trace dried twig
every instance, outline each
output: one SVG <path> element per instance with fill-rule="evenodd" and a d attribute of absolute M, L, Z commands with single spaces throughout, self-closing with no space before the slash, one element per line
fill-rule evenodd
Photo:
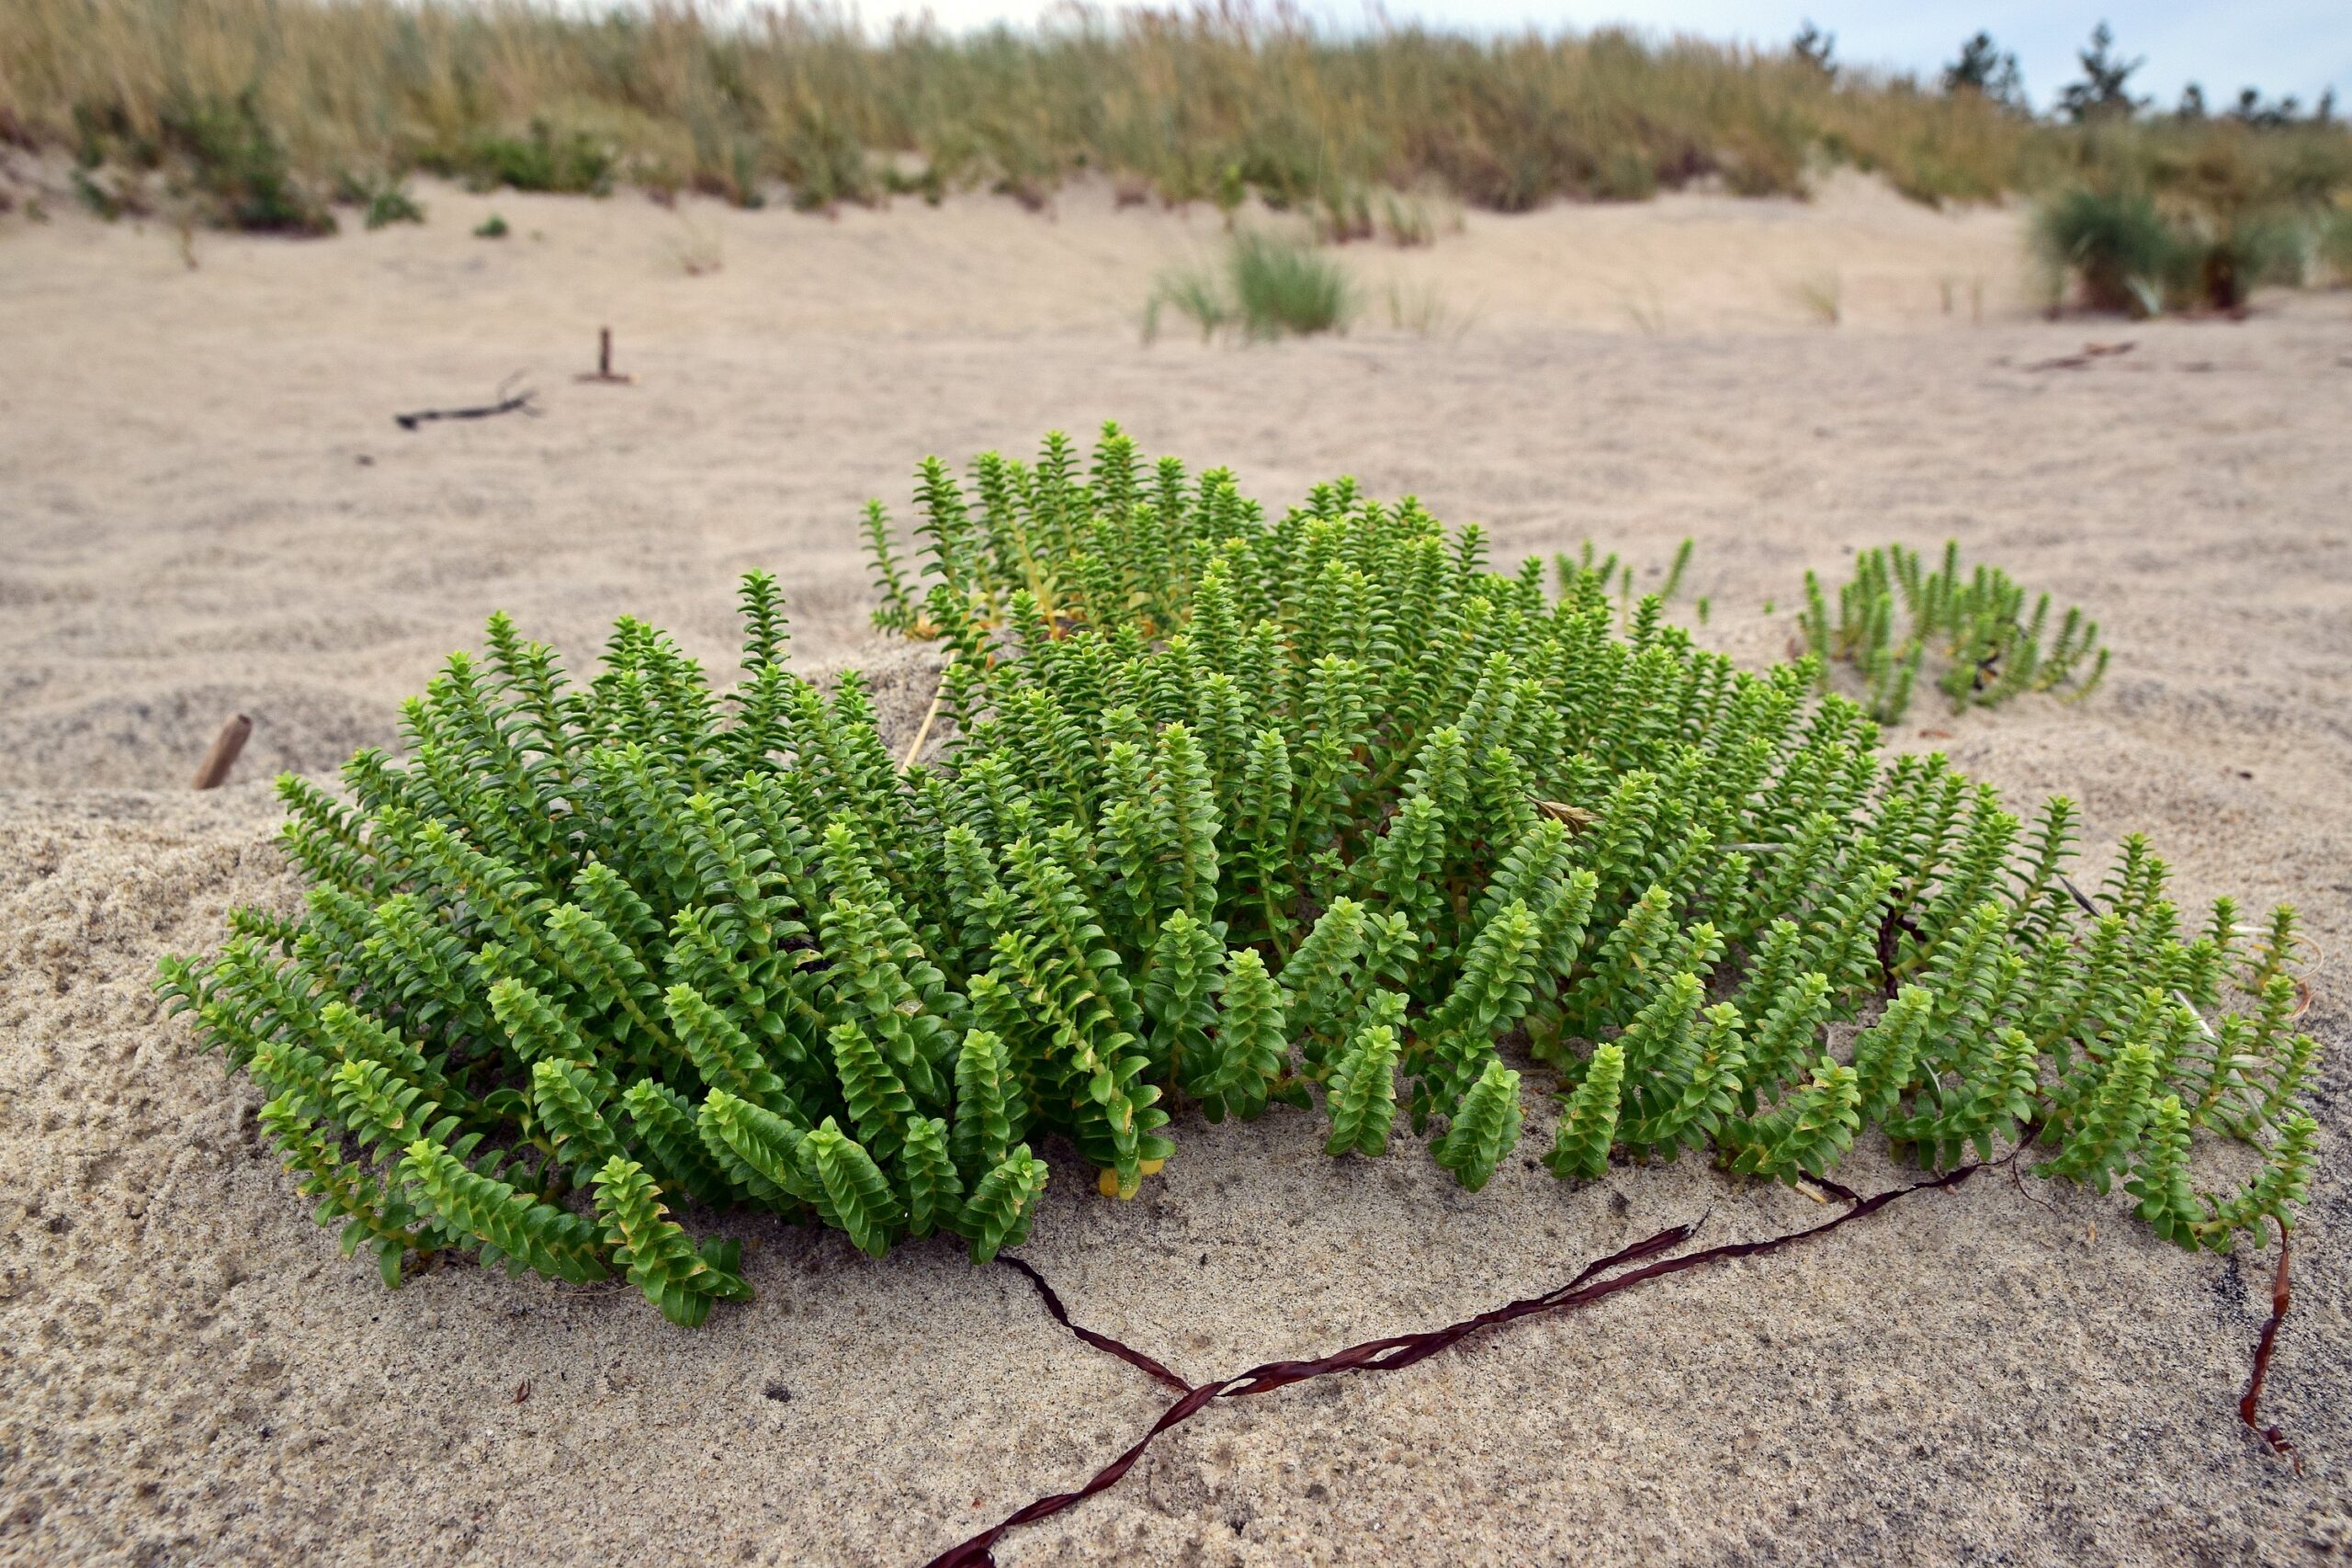
<path fill-rule="evenodd" d="M 2118 344 L 2086 344 L 2083 353 L 2058 356 L 2030 364 L 2023 367 L 2027 372 L 2039 372 L 2058 369 L 2073 369 L 2086 367 L 2096 359 L 2126 354 L 2137 346 L 2132 341 Z"/>
<path fill-rule="evenodd" d="M 2255 1353 L 2249 1384 L 2240 1402 L 2239 1412 L 2244 1424 L 2264 1440 L 2273 1451 L 2290 1459 L 2297 1474 L 2302 1471 L 2301 1456 L 2278 1425 L 2264 1427 L 2258 1421 L 2259 1399 L 2283 1321 L 2291 1304 L 2289 1235 L 2285 1224 L 2275 1219 L 2279 1234 L 2279 1255 L 2274 1280 L 2272 1311 L 2261 1333 Z"/>
<path fill-rule="evenodd" d="M 2056 879 L 2076 905 L 2095 920 L 2102 917 L 2103 911 L 2068 877 L 2061 874 Z"/>
<path fill-rule="evenodd" d="M 413 432 L 424 423 L 445 420 L 474 420 L 516 412 L 537 418 L 544 412 L 535 403 L 536 390 L 526 388 L 516 393 L 509 391 L 522 373 L 518 372 L 500 384 L 495 395 L 496 400 L 490 404 L 450 410 L 428 410 L 394 415 L 395 423 L 402 429 Z"/>
<path fill-rule="evenodd" d="M 2274 1286 L 2273 1311 L 2257 1342 L 2249 1385 L 2238 1406 L 2242 1420 L 2268 1444 L 2275 1452 L 2290 1457 L 2299 1474 L 2302 1467 L 2300 1456 L 2277 1425 L 2263 1428 L 2257 1422 L 2257 1404 L 2280 1326 L 2290 1306 L 2290 1249 L 2286 1224 L 2273 1216 L 2279 1232 L 2280 1252 Z M 2100 914 L 2096 905 L 2071 880 L 2062 876 L 2058 878 L 2067 893 L 2087 913 L 2096 918 Z M 2176 989 L 2171 995 L 2189 1012 L 2209 1042 L 2216 1041 L 2212 1031 L 2182 993 Z"/>
<path fill-rule="evenodd" d="M 997 1259 L 1026 1277 L 1037 1291 L 1048 1313 L 1084 1343 L 1135 1366 L 1159 1382 L 1185 1394 L 1193 1393 L 1193 1385 L 1154 1358 L 1101 1332 L 1085 1327 L 1073 1321 L 1057 1293 L 1036 1269 L 1021 1258 L 1001 1253 Z"/>
<path fill-rule="evenodd" d="M 1817 1225 L 1753 1242 L 1725 1244 L 1673 1258 L 1658 1257 L 1687 1242 L 1699 1227 L 1696 1222 L 1673 1226 L 1584 1267 L 1574 1278 L 1551 1292 L 1512 1302 L 1440 1329 L 1369 1340 L 1316 1359 L 1272 1361 L 1192 1388 L 1166 1409 L 1147 1433 L 1076 1490 L 1043 1496 L 930 1561 L 926 1568 L 980 1568 L 994 1562 L 992 1548 L 1011 1529 L 1062 1512 L 1114 1485 L 1130 1471 L 1155 1439 L 1215 1401 L 1266 1393 L 1311 1379 L 1355 1371 L 1394 1371 L 1416 1364 L 1476 1334 L 1537 1314 L 1570 1311 L 1623 1290 L 1711 1263 L 1768 1253 L 1827 1233 L 1918 1191 L 1956 1187 L 1983 1167 L 1969 1164 L 1939 1177 L 1864 1198 L 1829 1180 L 1820 1183 L 1853 1206 Z M 1048 1310 L 1086 1340 L 1176 1386 L 1182 1382 L 1154 1359 L 1099 1333 L 1077 1328 L 1035 1269 L 1005 1258 L 1018 1266 L 1047 1299 Z M 1607 1270 L 1629 1264 L 1642 1265 L 1602 1279 Z"/>
<path fill-rule="evenodd" d="M 224 724 L 203 759 L 196 774 L 193 786 L 197 790 L 210 790 L 224 783 L 251 735 L 254 724 L 249 715 L 239 713 Z"/>

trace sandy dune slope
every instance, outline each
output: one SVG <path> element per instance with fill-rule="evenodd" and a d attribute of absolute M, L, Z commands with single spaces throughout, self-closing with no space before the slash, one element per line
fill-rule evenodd
<path fill-rule="evenodd" d="M 395 705 L 500 606 L 586 667 L 615 614 L 648 615 L 726 668 L 734 574 L 764 564 L 785 580 L 807 668 L 876 665 L 896 734 L 927 699 L 928 654 L 875 639 L 852 520 L 868 494 L 901 504 L 911 464 L 1119 418 L 1148 449 L 1230 466 L 1272 505 L 1339 471 L 1491 528 L 1503 558 L 1598 539 L 1657 573 L 1689 533 L 1714 644 L 1759 662 L 1783 647 L 1804 572 L 1876 541 L 1952 536 L 2101 615 L 2118 667 L 2095 700 L 1952 717 L 1924 705 L 1902 733 L 2022 796 L 2075 795 L 2093 846 L 2143 829 L 2177 866 L 2183 897 L 2297 901 L 2329 963 L 2314 977 L 2323 1159 L 2267 1412 L 2302 1445 L 2299 1476 L 2234 1421 L 2275 1252 L 2192 1258 L 2131 1223 L 2122 1201 L 2000 1175 L 1909 1201 L 1807 1249 L 1690 1275 L 1376 1379 L 1334 1380 L 1204 1413 L 1106 1497 L 1006 1543 L 1008 1563 L 2312 1562 L 2352 1556 L 2352 1175 L 2346 1169 L 2352 984 L 2352 299 L 2284 299 L 2244 324 L 2041 322 L 2023 310 L 2012 214 L 1938 217 L 1844 184 L 1810 208 L 1704 199 L 1472 221 L 1430 252 L 1350 251 L 1369 292 L 1434 286 L 1471 330 L 1424 340 L 1371 322 L 1345 339 L 1245 350 L 1136 339 L 1152 267 L 1213 243 L 1214 222 L 1070 195 L 1051 221 L 995 202 L 820 219 L 429 192 L 430 226 L 302 246 L 199 235 L 194 272 L 162 231 L 0 225 L 0 1562 L 170 1563 L 912 1562 L 1099 1462 L 1150 1424 L 1166 1391 L 1057 1329 L 1019 1278 L 925 1243 L 872 1263 L 836 1235 L 744 1225 L 756 1302 L 678 1331 L 624 1289 L 576 1290 L 449 1268 L 390 1294 L 314 1226 L 257 1133 L 256 1101 L 149 998 L 155 956 L 210 943 L 232 904 L 290 905 L 266 776 L 394 741 Z M 1565 1278 L 1586 1258 L 1687 1218 L 1717 1241 L 1813 1224 L 1822 1209 L 1686 1162 L 1570 1190 L 1521 1158 L 1472 1198 L 1410 1149 L 1376 1163 L 1323 1158 L 1311 1118 L 1281 1111 L 1247 1129 L 1179 1123 L 1180 1155 L 1135 1203 L 1105 1202 L 1067 1160 L 1025 1250 L 1081 1317 L 1197 1377 L 1454 1318 Z M 474 400 L 525 369 L 545 414 L 398 431 L 395 411 Z M 241 708 L 259 724 L 235 784 L 199 797 L 185 784 L 214 727 Z M 575 385 L 607 321 L 635 388 Z M 1818 326 L 1792 290 L 1835 273 L 1848 321 Z M 2090 339 L 2135 345 L 2078 369 L 2030 369 Z M 1867 1191 L 1903 1179 L 1871 1149 L 1840 1174 Z M 518 231 L 501 246 L 467 236 L 493 205 Z M 722 271 L 685 276 L 683 245 L 717 246 Z"/>

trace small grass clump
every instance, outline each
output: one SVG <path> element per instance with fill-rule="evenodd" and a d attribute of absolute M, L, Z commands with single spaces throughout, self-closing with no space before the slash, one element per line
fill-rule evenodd
<path fill-rule="evenodd" d="M 210 97 L 197 100 L 167 114 L 161 122 L 165 142 L 187 157 L 198 186 L 220 224 L 241 231 L 318 237 L 334 232 L 338 226 L 333 214 L 294 169 L 284 140 L 258 110 L 256 96 L 249 90 L 232 98 Z"/>
<path fill-rule="evenodd" d="M 2063 193 L 2038 209 L 2033 223 L 2034 243 L 2046 266 L 2077 280 L 2083 303 L 2092 310 L 2147 315 L 2156 313 L 2183 280 L 2185 258 L 2177 235 L 2145 193 L 2105 193 L 2078 188 Z"/>
<path fill-rule="evenodd" d="M 1249 231 L 1236 236 L 1227 262 L 1237 316 L 1247 337 L 1260 340 L 1344 330 L 1355 309 L 1354 290 L 1341 266 L 1308 245 Z"/>
<path fill-rule="evenodd" d="M 1180 1118 L 1318 1114 L 1333 1157 L 1376 1159 L 1415 1141 L 1467 1191 L 1480 1190 L 1518 1148 L 1531 1089 L 1559 1102 L 1544 1165 L 1565 1181 L 1686 1155 L 1766 1180 L 1821 1177 L 1868 1128 L 1929 1168 L 2036 1146 L 2041 1174 L 2129 1193 L 2156 1233 L 2192 1248 L 2296 1217 L 2317 1135 L 2301 1100 L 2318 1046 L 2297 1029 L 2291 909 L 2248 931 L 2229 901 L 2185 919 L 2145 842 L 2125 841 L 2088 916 L 2072 891 L 2075 808 L 2055 798 L 2027 822 L 1939 756 L 1887 758 L 1868 716 L 1842 697 L 1808 700 L 1810 660 L 1752 673 L 1700 649 L 1646 596 L 1621 626 L 1605 569 L 1578 569 L 1553 598 L 1540 560 L 1489 570 L 1484 536 L 1335 481 L 1271 518 L 1222 470 L 1149 462 L 1110 428 L 1089 461 L 1057 434 L 1032 465 L 983 455 L 968 488 L 934 458 L 920 468 L 922 567 L 904 569 L 880 508 L 867 513 L 885 621 L 944 640 L 944 746 L 928 763 L 892 756 L 855 671 L 823 690 L 790 669 L 782 595 L 763 572 L 744 579 L 742 680 L 724 692 L 665 634 L 625 618 L 582 682 L 502 616 L 403 709 L 404 760 L 366 750 L 345 767 L 342 795 L 288 776 L 285 851 L 309 888 L 300 916 L 243 909 L 217 956 L 164 961 L 160 990 L 268 1095 L 258 1120 L 317 1213 L 396 1284 L 418 1260 L 458 1256 L 577 1282 L 621 1275 L 682 1325 L 749 1293 L 725 1214 L 752 1209 L 837 1229 L 867 1253 L 944 1235 L 986 1260 L 1026 1235 L 1053 1158 L 1125 1199 L 1173 1156 Z M 2198 1141 L 2251 1145 L 2220 1186 Z"/>
<path fill-rule="evenodd" d="M 454 152 L 428 152 L 420 162 L 431 172 L 460 179 L 477 192 L 504 187 L 524 191 L 603 196 L 610 193 L 618 171 L 618 159 L 608 146 L 584 130 L 558 130 L 543 118 L 534 118 L 524 134 L 482 133 L 467 140 Z"/>
<path fill-rule="evenodd" d="M 424 209 L 401 180 L 394 177 L 373 182 L 345 178 L 340 197 L 362 209 L 365 229 L 374 231 L 397 223 L 423 224 L 425 220 Z"/>
<path fill-rule="evenodd" d="M 1617 604 L 1620 624 L 1630 627 L 1636 607 L 1634 563 L 1614 550 L 1602 557 L 1594 540 L 1582 540 L 1577 554 L 1556 553 L 1552 559 L 1558 592 L 1566 596 L 1612 598 Z M 1695 550 L 1695 539 L 1686 536 L 1680 541 L 1654 596 L 1661 606 L 1673 604 L 1679 595 Z"/>
<path fill-rule="evenodd" d="M 2301 282 L 2307 224 L 2284 207 L 2223 207 L 2210 210 L 2166 210 L 2145 192 L 2104 192 L 2076 187 L 2043 204 L 2035 216 L 2032 233 L 2035 251 L 2053 282 L 2071 276 L 2086 308 L 2146 317 L 2170 310 L 2238 310 L 2258 286 Z"/>
<path fill-rule="evenodd" d="M 2352 287 L 2352 207 L 2332 209 L 2323 213 L 2315 224 L 2313 253 L 2330 285 L 2338 288 Z"/>
<path fill-rule="evenodd" d="M 2192 219 L 2187 226 L 2188 243 L 2194 272 L 2194 296 L 2203 306 L 2219 310 L 2241 310 L 2256 288 L 2268 285 L 2297 286 L 2304 278 L 2307 226 L 2288 211 L 2259 209 Z"/>
<path fill-rule="evenodd" d="M 1861 552 L 1853 579 L 1840 588 L 1835 623 L 1816 574 L 1808 571 L 1802 626 L 1809 650 L 1820 657 L 1824 692 L 1831 660 L 1853 664 L 1864 681 L 1864 707 L 1882 724 L 1900 722 L 1930 654 L 1939 662 L 1934 682 L 1958 713 L 1972 705 L 1996 705 L 2023 692 L 2060 692 L 2075 700 L 2087 695 L 2104 680 L 2109 651 L 2099 644 L 2098 624 L 2068 606 L 2052 641 L 2043 646 L 2052 604 L 2050 594 L 2039 594 L 2029 615 L 2025 611 L 2026 592 L 1999 569 L 1980 565 L 1962 577 L 1957 541 L 1948 541 L 1939 568 L 1927 570 L 1919 552 L 1898 544 Z"/>
<path fill-rule="evenodd" d="M 1842 321 L 1844 294 L 1842 276 L 1834 270 L 1826 270 L 1802 279 L 1794 286 L 1793 292 L 1798 301 L 1817 322 L 1826 326 L 1836 326 Z"/>
<path fill-rule="evenodd" d="M 510 236 L 511 229 L 502 215 L 493 212 L 472 231 L 474 237 L 488 240 L 502 240 Z"/>
<path fill-rule="evenodd" d="M 666 244 L 671 267 L 684 276 L 691 278 L 714 275 L 724 267 L 724 242 L 721 231 L 682 219 L 678 233 Z"/>
<path fill-rule="evenodd" d="M 1344 331 L 1358 309 L 1356 291 L 1342 266 L 1306 243 L 1242 231 L 1229 240 L 1221 273 L 1197 266 L 1177 268 L 1161 276 L 1146 308 L 1144 335 L 1148 341 L 1157 336 L 1161 310 L 1170 309 L 1195 323 L 1204 341 L 1227 329 L 1258 342 Z"/>
<path fill-rule="evenodd" d="M 1433 283 L 1412 286 L 1392 281 L 1385 292 L 1386 316 L 1390 328 L 1424 339 L 1440 338 L 1457 340 L 1464 336 L 1475 323 L 1475 316 L 1455 311 Z"/>
<path fill-rule="evenodd" d="M 1145 308 L 1143 335 L 1147 343 L 1158 339 L 1163 310 L 1170 310 L 1194 323 L 1205 344 L 1232 322 L 1235 312 L 1222 280 L 1214 270 L 1195 265 L 1173 268 L 1161 274 Z"/>
<path fill-rule="evenodd" d="M 1438 236 L 1439 221 L 1429 197 L 1412 194 L 1383 192 L 1380 198 L 1377 227 L 1395 246 L 1408 249 L 1433 245 Z M 1458 213 L 1453 225 L 1459 227 Z"/>

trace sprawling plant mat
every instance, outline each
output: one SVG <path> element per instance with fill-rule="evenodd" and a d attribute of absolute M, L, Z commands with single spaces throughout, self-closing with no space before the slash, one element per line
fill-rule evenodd
<path fill-rule="evenodd" d="M 1929 1168 L 2034 1141 L 2040 1175 L 2127 1188 L 2143 1220 L 2191 1248 L 2294 1214 L 2316 1132 L 2296 1098 L 2316 1047 L 2293 1027 L 2292 911 L 2249 931 L 2226 899 L 2192 919 L 2165 898 L 2165 864 L 2132 839 L 2093 898 L 2068 881 L 2075 809 L 2052 798 L 2028 823 L 1934 755 L 1887 761 L 1861 708 L 1814 688 L 1812 660 L 1747 673 L 1571 561 L 1490 571 L 1481 535 L 1334 482 L 1271 520 L 1222 471 L 1147 463 L 1113 426 L 1088 460 L 1055 434 L 1034 465 L 980 457 L 968 492 L 935 458 L 921 468 L 921 581 L 900 564 L 878 509 L 867 518 L 886 624 L 947 641 L 946 744 L 929 765 L 890 756 L 854 673 L 826 694 L 789 671 L 782 596 L 763 573 L 743 582 L 744 682 L 725 694 L 659 630 L 624 619 L 584 686 L 502 617 L 405 709 L 406 762 L 366 750 L 345 769 L 350 803 L 289 777 L 285 847 L 312 885 L 301 920 L 243 912 L 218 958 L 165 962 L 164 987 L 272 1098 L 261 1120 L 347 1249 L 370 1248 L 393 1284 L 413 1259 L 454 1251 L 580 1282 L 622 1273 L 681 1324 L 746 1292 L 730 1241 L 692 1238 L 678 1220 L 750 1205 L 838 1227 L 868 1252 L 944 1230 L 984 1260 L 1024 1237 L 1052 1149 L 1067 1147 L 1108 1196 L 1131 1197 L 1175 1152 L 1171 1113 L 1253 1119 L 1278 1103 L 1326 1119 L 1331 1156 L 1378 1158 L 1408 1134 L 1474 1192 L 1517 1145 L 1530 1091 L 1564 1100 L 1546 1163 L 1564 1180 L 1688 1154 L 1783 1181 L 1826 1173 L 1866 1127 Z M 2200 1188 L 2199 1137 L 2258 1151 L 2222 1190 Z"/>

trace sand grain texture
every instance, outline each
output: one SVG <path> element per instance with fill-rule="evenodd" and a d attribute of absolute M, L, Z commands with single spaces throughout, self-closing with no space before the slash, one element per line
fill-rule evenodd
<path fill-rule="evenodd" d="M 995 202 L 820 219 L 688 209 L 724 240 L 724 271 L 687 279 L 664 258 L 682 220 L 641 205 L 429 193 L 430 226 L 308 246 L 200 236 L 194 273 L 159 231 L 0 227 L 0 339 L 14 345 L 0 423 L 0 1562 L 165 1563 L 910 1562 L 1096 1466 L 1150 1423 L 1165 1391 L 1069 1338 L 1017 1278 L 926 1243 L 874 1264 L 836 1235 L 741 1224 L 756 1302 L 678 1331 L 623 1288 L 580 1290 L 444 1268 L 391 1294 L 314 1225 L 257 1133 L 257 1101 L 150 998 L 155 957 L 208 947 L 234 903 L 293 908 L 266 777 L 395 741 L 395 705 L 502 606 L 585 671 L 614 615 L 642 614 L 728 668 L 733 576 L 763 564 L 784 579 L 806 668 L 874 665 L 893 735 L 911 735 L 933 656 L 875 639 L 853 518 L 869 493 L 900 508 L 912 463 L 1119 418 L 1149 450 L 1227 465 L 1272 505 L 1340 471 L 1492 530 L 1500 559 L 1594 537 L 1657 574 L 1687 532 L 1713 643 L 1756 663 L 1780 653 L 1807 565 L 1836 573 L 1852 547 L 1950 536 L 2100 615 L 2118 665 L 2099 697 L 1952 718 L 1922 703 L 1899 743 L 1939 747 L 2018 799 L 2075 795 L 2092 847 L 2144 829 L 2177 867 L 2183 899 L 2295 900 L 2324 953 L 2310 1021 L 2333 1051 L 2314 1095 L 2325 1131 L 2267 1410 L 2302 1446 L 2297 1476 L 2233 1420 L 2273 1254 L 2189 1258 L 2130 1221 L 2123 1201 L 2004 1176 L 1913 1199 L 1809 1248 L 1700 1272 L 1477 1342 L 1394 1377 L 1328 1381 L 1204 1413 L 1104 1499 L 1007 1541 L 1005 1563 L 2312 1562 L 2352 1556 L 2346 1015 L 2352 1005 L 2352 310 L 2344 296 L 2290 299 L 2243 324 L 2040 322 L 2017 309 L 2013 216 L 1936 217 L 1842 185 L 1813 208 L 1706 200 L 1489 220 L 1423 254 L 1348 252 L 1371 278 L 1401 266 L 1481 317 L 1458 342 L 1384 332 L 1249 352 L 1134 338 L 1152 266 L 1214 240 L 1214 223 L 1069 196 L 1051 222 Z M 1703 1241 L 1766 1235 L 1822 1217 L 1795 1193 L 1735 1186 L 1691 1161 L 1569 1190 L 1532 1166 L 1550 1112 L 1534 1109 L 1521 1156 L 1473 1198 L 1409 1147 L 1379 1163 L 1326 1160 L 1309 1117 L 1178 1128 L 1180 1155 L 1135 1203 L 1106 1203 L 1065 1163 L 1026 1251 L 1080 1316 L 1197 1378 L 1453 1319 L 1566 1278 L 1585 1258 L 1704 1213 Z M 399 432 L 392 412 L 473 401 L 524 368 L 547 414 Z M 198 796 L 186 780 L 223 717 L 259 721 L 232 784 Z M 1844 269 L 1849 324 L 1814 327 L 1785 289 L 1824 265 Z M 635 388 L 575 386 L 606 322 Z M 2091 337 L 2137 345 L 2080 371 L 2027 371 Z M 1867 1145 L 1839 1174 L 1866 1191 L 1903 1179 Z M 493 204 L 518 230 L 503 247 L 466 237 Z M 1663 301 L 1663 331 L 1644 332 L 1612 290 Z M 1988 321 L 1969 324 L 1966 278 L 1993 281 Z"/>

